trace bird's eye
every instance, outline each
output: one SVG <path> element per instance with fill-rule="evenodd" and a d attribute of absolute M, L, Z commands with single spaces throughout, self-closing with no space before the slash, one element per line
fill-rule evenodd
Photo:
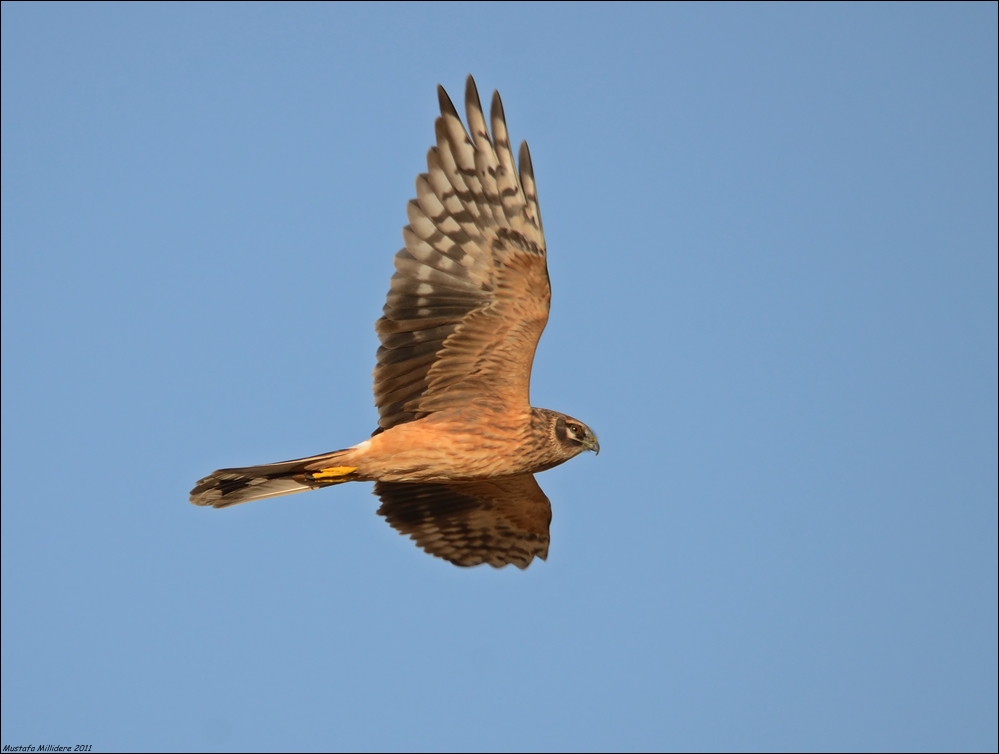
<path fill-rule="evenodd" d="M 575 424 L 568 424 L 567 426 L 571 433 L 575 435 L 580 435 L 582 432 L 580 426 Z"/>

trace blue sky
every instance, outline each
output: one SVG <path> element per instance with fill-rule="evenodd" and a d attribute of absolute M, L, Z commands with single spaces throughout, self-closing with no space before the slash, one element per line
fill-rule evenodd
<path fill-rule="evenodd" d="M 2 13 L 2 744 L 93 744 L 94 750 L 307 749 L 997 749 L 997 5 L 927 5 L 3 5 Z M 219 511 L 188 505 L 189 487 L 211 469 L 315 454 L 361 441 L 376 426 L 370 386 L 379 316 L 413 185 L 432 140 L 438 82 L 457 99 L 470 71 L 484 94 L 500 89 L 513 139 L 530 141 L 548 244 L 554 307 L 534 365 L 533 402 L 582 418 L 599 434 L 602 448 L 539 477 L 554 506 L 550 559 L 526 570 L 458 569 L 423 554 L 379 519 L 369 485 L 356 484 Z"/>

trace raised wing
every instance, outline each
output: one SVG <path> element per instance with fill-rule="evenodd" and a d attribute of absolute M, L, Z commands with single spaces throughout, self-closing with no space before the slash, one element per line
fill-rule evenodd
<path fill-rule="evenodd" d="M 438 86 L 441 114 L 435 123 L 437 143 L 427 154 L 428 171 L 416 179 L 417 198 L 407 205 L 409 224 L 403 230 L 405 248 L 398 252 L 383 317 L 375 325 L 381 342 L 374 374 L 374 392 L 381 430 L 468 403 L 473 398 L 497 398 L 507 407 L 528 409 L 530 373 L 537 342 L 547 321 L 550 296 L 543 231 L 531 161 L 526 142 L 520 146 L 519 173 L 514 162 L 499 93 L 493 93 L 490 136 L 473 78 L 469 76 L 466 85 L 466 112 L 472 135 L 470 139 L 444 89 Z"/>
<path fill-rule="evenodd" d="M 535 557 L 547 559 L 552 506 L 531 473 L 482 481 L 427 484 L 377 482 L 373 491 L 383 501 L 378 511 L 399 532 L 408 535 L 426 552 L 460 566 L 473 566 L 485 563 L 498 568 L 511 563 L 524 570 Z"/>

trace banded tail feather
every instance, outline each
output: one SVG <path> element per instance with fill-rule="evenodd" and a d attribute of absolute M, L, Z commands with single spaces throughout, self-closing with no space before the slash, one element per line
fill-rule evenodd
<path fill-rule="evenodd" d="M 195 505 L 222 508 L 254 500 L 291 494 L 358 480 L 357 467 L 338 464 L 337 460 L 347 453 L 348 449 L 306 458 L 249 467 L 220 469 L 200 480 L 190 493 L 190 502 Z"/>

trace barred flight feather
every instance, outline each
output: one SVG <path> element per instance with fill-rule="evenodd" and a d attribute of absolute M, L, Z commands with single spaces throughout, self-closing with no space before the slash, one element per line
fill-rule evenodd
<path fill-rule="evenodd" d="M 498 569 L 511 563 L 522 569 L 527 567 L 535 557 L 545 560 L 548 554 L 551 504 L 531 474 L 477 482 L 436 484 L 376 483 L 374 493 L 383 501 L 378 511 L 394 529 L 408 536 L 427 552 L 460 566 L 470 567 L 486 563 Z"/>
<path fill-rule="evenodd" d="M 466 81 L 465 104 L 468 132 L 445 90 L 437 88 L 441 115 L 435 121 L 436 144 L 427 152 L 427 171 L 416 179 L 416 198 L 407 204 L 408 225 L 403 229 L 404 248 L 398 252 L 383 315 L 375 327 L 381 341 L 375 372 L 375 394 L 381 429 L 414 420 L 432 411 L 447 410 L 456 398 L 485 390 L 494 396 L 505 392 L 514 410 L 528 410 L 527 385 L 514 384 L 507 375 L 528 376 L 536 345 L 547 319 L 550 295 L 545 258 L 545 248 L 530 157 L 525 145 L 521 145 L 519 171 L 514 161 L 501 98 L 494 92 L 488 124 L 472 77 Z M 527 323 L 527 327 L 510 328 L 510 320 Z M 491 316 L 472 316 L 489 311 Z"/>

